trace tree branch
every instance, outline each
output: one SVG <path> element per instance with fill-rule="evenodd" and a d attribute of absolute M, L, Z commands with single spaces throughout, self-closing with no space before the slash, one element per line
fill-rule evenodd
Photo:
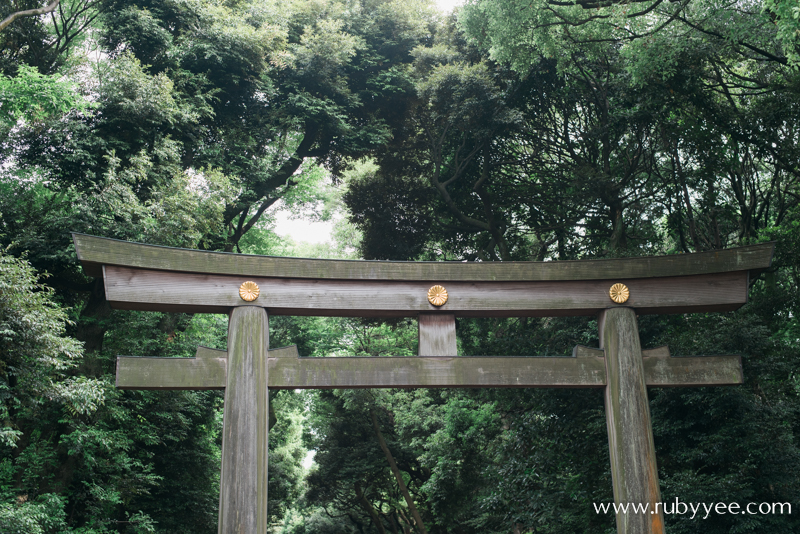
<path fill-rule="evenodd" d="M 36 16 L 49 13 L 55 10 L 61 0 L 54 0 L 45 7 L 15 12 L 6 17 L 0 24 L 0 31 L 2 31 L 17 19 L 25 17 Z"/>
<path fill-rule="evenodd" d="M 778 56 L 747 43 L 742 40 L 730 40 L 734 42 L 770 60 L 784 65 L 788 65 L 788 60 L 786 57 Z M 721 34 L 717 32 L 703 28 L 696 24 L 692 23 L 684 17 L 678 17 L 676 18 L 690 27 L 698 31 L 722 40 L 729 40 Z"/>

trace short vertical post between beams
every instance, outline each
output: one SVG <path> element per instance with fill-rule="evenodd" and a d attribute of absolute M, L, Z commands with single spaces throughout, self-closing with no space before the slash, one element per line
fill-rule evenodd
<path fill-rule="evenodd" d="M 641 346 L 635 312 L 630 308 L 618 307 L 602 311 L 598 321 L 601 347 L 605 353 L 607 384 L 605 391 L 605 404 L 614 497 L 617 504 L 648 505 L 645 512 L 634 513 L 631 505 L 626 512 L 616 512 L 617 534 L 661 534 L 665 532 L 662 505 L 656 506 L 661 500 L 649 404 L 645 380 Z"/>
<path fill-rule="evenodd" d="M 420 313 L 418 319 L 419 343 L 418 356 L 457 356 L 457 344 L 455 326 L 455 314 L 429 313 Z"/>
<path fill-rule="evenodd" d="M 242 306 L 233 309 L 229 319 L 227 377 L 224 403 L 221 480 L 218 534 L 267 534 L 267 480 L 269 403 L 268 396 L 268 349 L 269 343 L 268 318 L 264 308 L 253 306 Z"/>

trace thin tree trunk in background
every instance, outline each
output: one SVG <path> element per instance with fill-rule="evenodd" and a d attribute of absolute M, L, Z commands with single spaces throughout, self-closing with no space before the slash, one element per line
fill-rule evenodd
<path fill-rule="evenodd" d="M 358 500 L 367 512 L 378 530 L 380 534 L 386 534 L 385 530 L 376 511 L 364 494 L 359 482 L 355 482 L 354 487 L 356 494 Z"/>
<path fill-rule="evenodd" d="M 398 528 L 398 524 L 395 517 L 396 513 L 394 516 L 390 511 L 387 515 L 386 513 L 385 516 L 392 530 L 393 534 L 399 534 Z"/>
<path fill-rule="evenodd" d="M 392 455 L 380 430 L 376 413 L 371 410 L 371 416 L 374 429 L 380 445 L 386 457 L 392 471 L 398 483 L 400 489 L 406 501 L 410 511 L 418 529 L 421 534 L 428 534 L 427 530 L 420 516 L 413 500 L 404 482 L 399 469 L 396 464 Z"/>
<path fill-rule="evenodd" d="M 624 208 L 621 200 L 616 200 L 611 204 L 609 206 L 609 212 L 612 225 L 612 233 L 610 237 L 609 248 L 613 251 L 618 251 L 625 250 L 627 247 L 626 227 L 623 214 Z"/>
<path fill-rule="evenodd" d="M 411 523 L 406 516 L 399 508 L 396 512 L 397 516 L 402 519 L 402 523 L 399 518 L 398 521 L 403 529 L 404 534 L 411 534 Z"/>
<path fill-rule="evenodd" d="M 94 352 L 99 352 L 102 348 L 105 331 L 107 330 L 106 320 L 111 316 L 112 310 L 108 302 L 105 297 L 105 290 L 104 283 L 102 278 L 96 278 L 93 283 L 92 291 L 79 319 L 76 334 L 77 339 L 84 342 L 84 350 L 86 354 Z"/>

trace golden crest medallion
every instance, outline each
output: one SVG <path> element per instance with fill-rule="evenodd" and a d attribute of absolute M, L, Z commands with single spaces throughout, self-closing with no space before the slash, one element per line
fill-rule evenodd
<path fill-rule="evenodd" d="M 433 305 L 438 307 L 442 306 L 446 303 L 448 299 L 448 295 L 447 291 L 443 286 L 439 285 L 434 285 L 428 290 L 427 297 L 429 302 Z"/>
<path fill-rule="evenodd" d="M 621 283 L 617 283 L 612 285 L 609 291 L 609 295 L 612 301 L 618 304 L 624 303 L 628 300 L 630 293 L 628 287 Z"/>
<path fill-rule="evenodd" d="M 242 284 L 239 289 L 239 295 L 244 301 L 251 302 L 258 298 L 260 291 L 259 287 L 256 283 L 251 281 L 247 281 Z"/>

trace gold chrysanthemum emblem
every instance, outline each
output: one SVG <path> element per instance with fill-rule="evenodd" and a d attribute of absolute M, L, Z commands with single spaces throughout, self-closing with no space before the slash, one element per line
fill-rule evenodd
<path fill-rule="evenodd" d="M 251 281 L 247 281 L 242 284 L 239 289 L 239 295 L 244 301 L 251 302 L 258 298 L 260 291 L 259 287 L 256 283 Z"/>
<path fill-rule="evenodd" d="M 621 283 L 617 283 L 612 285 L 609 291 L 609 295 L 611 299 L 616 303 L 620 304 L 624 303 L 628 300 L 630 293 L 628 287 Z"/>
<path fill-rule="evenodd" d="M 439 285 L 434 285 L 428 290 L 427 297 L 429 302 L 433 305 L 438 307 L 442 306 L 446 303 L 448 299 L 448 295 L 447 291 L 443 286 Z"/>

